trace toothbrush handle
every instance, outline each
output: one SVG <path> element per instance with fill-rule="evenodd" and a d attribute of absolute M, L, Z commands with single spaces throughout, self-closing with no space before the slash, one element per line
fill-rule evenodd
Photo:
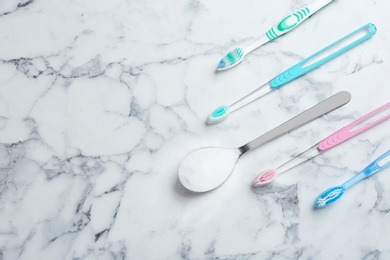
<path fill-rule="evenodd" d="M 359 174 L 352 178 L 342 185 L 346 189 L 350 188 L 352 186 L 361 180 L 366 178 L 390 166 L 390 150 L 389 150 L 367 166 L 363 171 L 359 173 Z"/>
<path fill-rule="evenodd" d="M 261 37 L 253 43 L 245 48 L 245 53 L 249 53 L 260 46 L 277 38 L 283 35 L 292 30 L 312 15 L 325 6 L 334 0 L 317 0 L 291 14 L 287 16 L 283 19 L 275 26 L 270 29 Z"/>
<path fill-rule="evenodd" d="M 243 146 L 239 148 L 242 153 L 253 149 L 274 139 L 299 127 L 315 119 L 336 109 L 344 105 L 349 102 L 351 98 L 351 94 L 346 91 L 341 91 L 307 110 L 298 115 L 277 127 L 271 130 L 259 137 Z"/>
<path fill-rule="evenodd" d="M 368 177 L 378 172 L 379 171 L 384 169 L 390 166 L 390 150 L 388 151 L 382 155 L 377 159 L 366 167 L 363 171 L 366 177 Z"/>
<path fill-rule="evenodd" d="M 365 41 L 371 37 L 376 33 L 376 28 L 373 24 L 369 23 L 335 42 L 315 53 L 274 78 L 270 83 L 272 88 L 277 89 L 281 87 L 287 83 L 311 71 L 333 59 L 356 46 Z M 364 36 L 345 46 L 340 49 L 338 49 L 329 55 L 322 59 L 304 67 L 303 68 L 304 64 L 314 59 L 318 56 L 324 52 L 329 50 L 342 42 L 347 40 L 356 34 L 360 33 L 365 30 L 368 30 L 368 33 L 364 35 Z"/>
<path fill-rule="evenodd" d="M 331 149 L 339 144 L 344 142 L 361 133 L 389 119 L 390 119 L 390 102 L 386 104 L 371 112 L 350 124 L 342 128 L 320 142 L 317 147 L 321 152 Z"/>
<path fill-rule="evenodd" d="M 270 42 L 271 41 L 295 28 L 304 21 L 316 12 L 334 0 L 317 0 L 291 14 L 287 16 L 283 19 L 275 26 L 266 32 L 266 36 Z"/>

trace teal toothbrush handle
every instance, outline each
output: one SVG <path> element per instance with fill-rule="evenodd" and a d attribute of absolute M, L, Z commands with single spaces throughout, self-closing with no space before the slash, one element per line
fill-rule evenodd
<path fill-rule="evenodd" d="M 390 150 L 389 150 L 367 166 L 366 168 L 357 175 L 346 182 L 342 185 L 345 189 L 347 189 L 354 185 L 358 182 L 382 170 L 390 166 Z"/>
<path fill-rule="evenodd" d="M 287 16 L 281 20 L 278 24 L 267 31 L 265 35 L 267 41 L 271 41 L 281 36 L 295 28 L 312 15 L 334 0 L 315 0 L 308 5 Z"/>
<path fill-rule="evenodd" d="M 373 24 L 369 23 L 333 43 L 310 56 L 282 73 L 271 80 L 270 84 L 272 89 L 277 89 L 281 87 L 287 83 L 311 71 L 333 59 L 372 37 L 376 32 L 376 28 Z M 358 39 L 347 45 L 341 48 L 322 59 L 304 67 L 303 66 L 310 61 L 326 51 L 327 51 L 346 41 L 354 36 L 359 33 L 364 32 L 364 30 L 368 30 L 368 33 Z"/>

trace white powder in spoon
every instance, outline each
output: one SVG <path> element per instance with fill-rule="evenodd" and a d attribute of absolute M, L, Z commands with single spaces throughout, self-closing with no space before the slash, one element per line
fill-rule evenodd
<path fill-rule="evenodd" d="M 232 171 L 241 153 L 238 149 L 230 148 L 218 148 L 211 147 L 207 148 L 202 148 L 194 151 L 184 158 L 179 167 L 179 179 L 183 186 L 192 191 L 197 192 L 203 192 L 211 190 L 222 184 L 228 177 Z"/>

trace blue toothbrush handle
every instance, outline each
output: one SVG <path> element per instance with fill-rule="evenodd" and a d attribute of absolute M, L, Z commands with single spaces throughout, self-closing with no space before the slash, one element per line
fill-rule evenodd
<path fill-rule="evenodd" d="M 295 65 L 289 69 L 283 72 L 271 80 L 270 84 L 272 89 L 277 89 L 281 87 L 285 84 L 311 71 L 333 59 L 337 57 L 347 51 L 353 48 L 373 36 L 376 32 L 376 28 L 373 24 L 369 23 L 335 42 L 317 52 L 300 62 Z M 310 61 L 315 59 L 321 54 L 335 47 L 343 42 L 347 41 L 354 36 L 355 36 L 365 30 L 368 30 L 368 33 L 358 39 L 347 45 L 335 51 L 329 55 L 315 62 L 304 67 L 303 66 Z"/>
<path fill-rule="evenodd" d="M 352 186 L 361 180 L 366 178 L 390 166 L 390 150 L 389 150 L 367 166 L 364 170 L 354 177 L 342 185 L 346 189 L 350 188 Z"/>
<path fill-rule="evenodd" d="M 367 166 L 363 171 L 363 172 L 367 178 L 368 177 L 390 166 L 390 150 L 388 151 L 382 155 L 377 159 Z"/>

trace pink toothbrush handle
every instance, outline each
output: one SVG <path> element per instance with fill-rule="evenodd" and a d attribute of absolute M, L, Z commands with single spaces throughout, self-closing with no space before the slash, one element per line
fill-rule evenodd
<path fill-rule="evenodd" d="M 341 129 L 323 140 L 319 143 L 317 147 L 320 152 L 328 150 L 349 139 L 369 129 L 386 120 L 390 118 L 390 102 L 386 104 L 373 111 Z M 356 127 L 358 129 L 352 129 Z"/>

